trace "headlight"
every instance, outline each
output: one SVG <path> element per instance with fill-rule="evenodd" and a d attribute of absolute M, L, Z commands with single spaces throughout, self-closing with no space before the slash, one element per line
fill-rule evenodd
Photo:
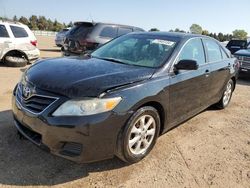
<path fill-rule="evenodd" d="M 105 112 L 113 110 L 119 103 L 120 102 L 122 98 L 120 97 L 117 97 L 113 98 L 106 98 L 104 99 L 94 98 L 82 100 L 71 100 L 67 101 L 60 106 L 52 115 L 55 116 L 83 116 L 96 114 Z"/>

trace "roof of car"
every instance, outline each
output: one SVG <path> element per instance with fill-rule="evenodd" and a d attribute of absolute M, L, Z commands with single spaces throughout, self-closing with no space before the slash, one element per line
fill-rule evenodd
<path fill-rule="evenodd" d="M 98 24 L 101 25 L 110 25 L 119 26 L 130 27 L 134 28 L 143 29 L 135 26 L 127 25 L 112 23 L 98 22 L 93 22 L 95 21 L 92 22 L 78 21 L 73 23 L 76 25 L 77 24 L 92 24 L 93 26 Z"/>
<path fill-rule="evenodd" d="M 174 37 L 181 38 L 185 38 L 189 39 L 187 38 L 202 37 L 207 37 L 207 36 L 196 34 L 187 33 L 175 32 L 161 32 L 155 31 L 157 32 L 153 31 L 155 32 L 145 32 L 139 33 L 143 35 L 159 36 L 165 36 Z M 209 36 L 208 38 L 210 38 Z"/>
<path fill-rule="evenodd" d="M 5 24 L 5 23 L 9 24 L 22 25 L 24 25 L 22 23 L 15 21 L 4 19 L 0 19 L 0 23 Z"/>

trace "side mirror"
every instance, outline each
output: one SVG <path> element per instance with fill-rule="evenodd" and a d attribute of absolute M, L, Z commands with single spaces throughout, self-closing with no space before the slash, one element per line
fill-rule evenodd
<path fill-rule="evenodd" d="M 175 67 L 174 65 L 176 71 L 181 70 L 197 70 L 199 66 L 197 63 L 197 61 L 193 60 L 180 60 L 176 65 L 175 63 Z"/>

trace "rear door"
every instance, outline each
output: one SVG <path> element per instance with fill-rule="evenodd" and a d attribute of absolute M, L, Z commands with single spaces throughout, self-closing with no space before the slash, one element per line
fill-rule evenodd
<path fill-rule="evenodd" d="M 10 29 L 12 33 L 14 38 L 13 37 L 13 41 L 15 48 L 15 49 L 24 51 L 28 51 L 36 49 L 36 47 L 31 44 L 32 39 L 30 38 L 28 33 L 25 28 L 20 26 L 14 25 L 10 25 Z"/>
<path fill-rule="evenodd" d="M 169 119 L 171 124 L 175 125 L 185 120 L 191 116 L 195 114 L 206 107 L 208 93 L 211 80 L 210 77 L 210 69 L 209 64 L 206 63 L 206 58 L 204 48 L 202 43 L 201 38 L 194 38 L 187 42 L 181 51 L 177 59 L 176 64 L 181 60 L 196 60 L 199 65 L 198 70 L 180 71 L 172 76 L 170 80 L 170 100 L 169 102 L 170 106 Z"/>
<path fill-rule="evenodd" d="M 203 41 L 205 48 L 207 56 L 207 59 L 209 63 L 210 67 L 212 81 L 210 87 L 210 89 L 209 102 L 212 103 L 216 102 L 221 98 L 224 88 L 225 85 L 229 79 L 230 75 L 230 67 L 233 66 L 231 60 L 225 52 L 224 50 L 215 40 L 211 39 L 203 39 Z"/>

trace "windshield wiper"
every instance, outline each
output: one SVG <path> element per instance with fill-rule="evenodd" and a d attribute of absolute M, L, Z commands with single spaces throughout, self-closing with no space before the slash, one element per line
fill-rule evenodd
<path fill-rule="evenodd" d="M 101 57 L 91 56 L 94 58 L 100 59 L 113 62 L 117 63 L 126 64 L 128 64 L 118 59 L 112 58 Z"/>

